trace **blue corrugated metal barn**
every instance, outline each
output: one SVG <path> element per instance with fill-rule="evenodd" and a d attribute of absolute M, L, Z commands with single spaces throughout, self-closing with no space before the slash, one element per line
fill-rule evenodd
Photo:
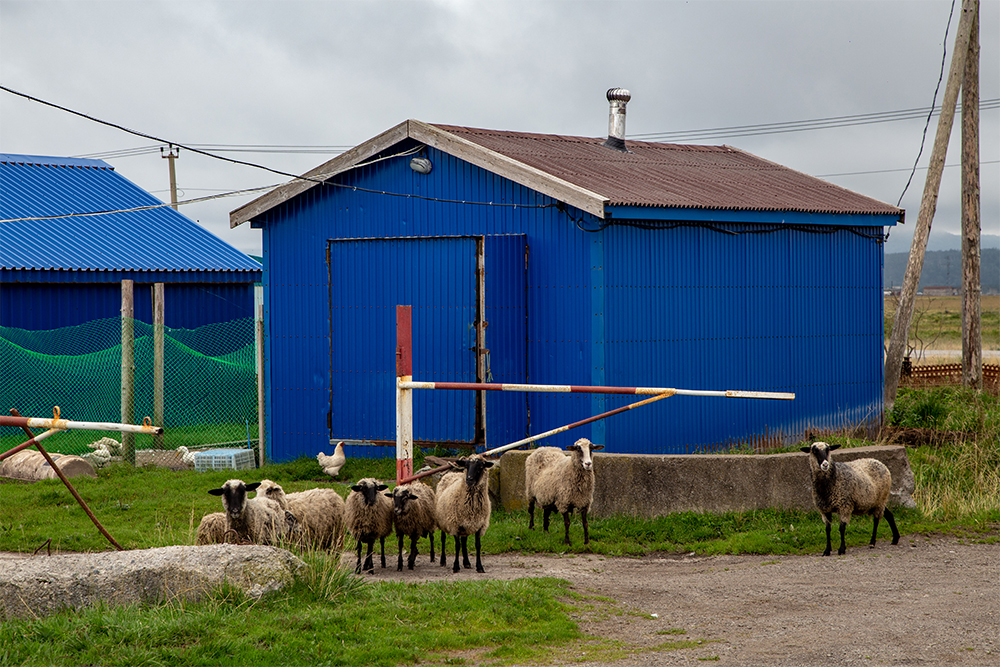
<path fill-rule="evenodd" d="M 349 455 L 392 455 L 395 436 L 395 306 L 413 306 L 414 380 L 663 387 L 795 392 L 794 402 L 677 396 L 550 438 L 547 443 L 561 446 L 585 436 L 615 452 L 658 454 L 691 452 L 707 446 L 751 438 L 793 441 L 810 429 L 830 429 L 873 422 L 881 417 L 883 380 L 882 227 L 903 221 L 902 210 L 729 147 L 677 145 L 474 129 L 409 120 L 232 212 L 231 225 L 249 223 L 263 231 L 266 416 L 269 456 L 280 461 L 329 449 L 330 439 L 352 442 Z M 417 390 L 414 397 L 414 440 L 421 446 L 439 443 L 495 447 L 636 401 L 634 396 Z"/>
<path fill-rule="evenodd" d="M 0 154 L 0 326 L 36 331 L 55 329 L 121 315 L 121 280 L 135 280 L 135 319 L 152 323 L 152 308 L 149 288 L 153 283 L 164 282 L 166 326 L 187 329 L 254 316 L 254 284 L 261 279 L 261 265 L 117 173 L 109 164 L 101 160 Z"/>

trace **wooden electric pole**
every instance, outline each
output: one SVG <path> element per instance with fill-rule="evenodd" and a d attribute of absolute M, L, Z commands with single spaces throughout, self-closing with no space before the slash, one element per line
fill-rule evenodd
<path fill-rule="evenodd" d="M 976 4 L 976 14 L 973 19 L 962 85 L 962 184 L 961 188 L 962 208 L 962 272 L 963 276 L 962 299 L 962 379 L 964 387 L 981 390 L 983 386 L 983 370 L 981 324 L 981 245 L 979 143 L 979 41 L 978 0 Z"/>
<path fill-rule="evenodd" d="M 972 25 L 977 9 L 977 0 L 963 0 L 962 10 L 948 77 L 921 202 L 898 305 L 895 316 L 885 363 L 884 414 L 888 414 L 894 405 L 899 383 L 900 372 L 909 331 L 929 233 L 936 207 L 945 160 L 967 56 Z"/>
<path fill-rule="evenodd" d="M 170 144 L 165 155 L 161 146 L 161 158 L 167 158 L 168 162 L 171 202 L 171 206 L 175 211 L 178 210 L 177 188 L 176 181 L 175 161 L 179 156 L 179 148 L 175 150 L 175 148 Z"/>

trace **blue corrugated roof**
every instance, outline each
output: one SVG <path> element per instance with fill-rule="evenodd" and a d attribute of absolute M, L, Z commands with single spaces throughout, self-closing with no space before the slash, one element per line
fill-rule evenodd
<path fill-rule="evenodd" d="M 89 159 L 0 154 L 0 266 L 7 269 L 129 271 L 260 271 L 261 264 L 220 239 L 120 175 L 107 162 Z M 161 206 L 153 209 L 121 212 L 147 206 Z M 104 211 L 121 211 L 97 215 L 80 215 Z"/>

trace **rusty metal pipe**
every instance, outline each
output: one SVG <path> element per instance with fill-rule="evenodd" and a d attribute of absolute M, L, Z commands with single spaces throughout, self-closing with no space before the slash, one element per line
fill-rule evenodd
<path fill-rule="evenodd" d="M 69 480 L 63 473 L 52 458 L 37 440 L 33 433 L 27 425 L 23 425 L 22 428 L 29 437 L 38 450 L 53 469 L 98 529 L 110 542 L 119 551 L 125 550 L 107 531 L 92 512 L 85 502 L 72 485 Z M 10 411 L 14 417 L 20 418 L 20 414 L 13 407 Z"/>
<path fill-rule="evenodd" d="M 33 437 L 20 445 L 16 446 L 9 450 L 0 454 L 0 461 L 31 446 L 55 433 L 61 432 L 61 429 L 51 429 Z"/>

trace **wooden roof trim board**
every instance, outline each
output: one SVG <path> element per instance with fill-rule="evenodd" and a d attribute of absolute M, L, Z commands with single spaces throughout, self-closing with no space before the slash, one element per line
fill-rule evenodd
<path fill-rule="evenodd" d="M 410 137 L 425 144 L 524 186 L 590 213 L 601 219 L 605 218 L 605 205 L 610 201 L 608 197 L 571 183 L 468 140 L 418 120 L 410 120 Z"/>
<path fill-rule="evenodd" d="M 426 123 L 410 119 L 332 159 L 298 178 L 282 185 L 230 213 L 230 227 L 234 228 L 314 187 L 317 183 L 349 170 L 358 164 L 406 138 L 410 138 L 571 205 L 603 219 L 605 206 L 610 200 L 606 197 L 558 178 Z"/>
<path fill-rule="evenodd" d="M 349 170 L 359 163 L 394 145 L 407 138 L 407 122 L 405 121 L 379 135 L 347 151 L 306 173 L 302 176 L 279 186 L 230 213 L 230 227 L 234 228 L 295 197 L 323 181 Z"/>

